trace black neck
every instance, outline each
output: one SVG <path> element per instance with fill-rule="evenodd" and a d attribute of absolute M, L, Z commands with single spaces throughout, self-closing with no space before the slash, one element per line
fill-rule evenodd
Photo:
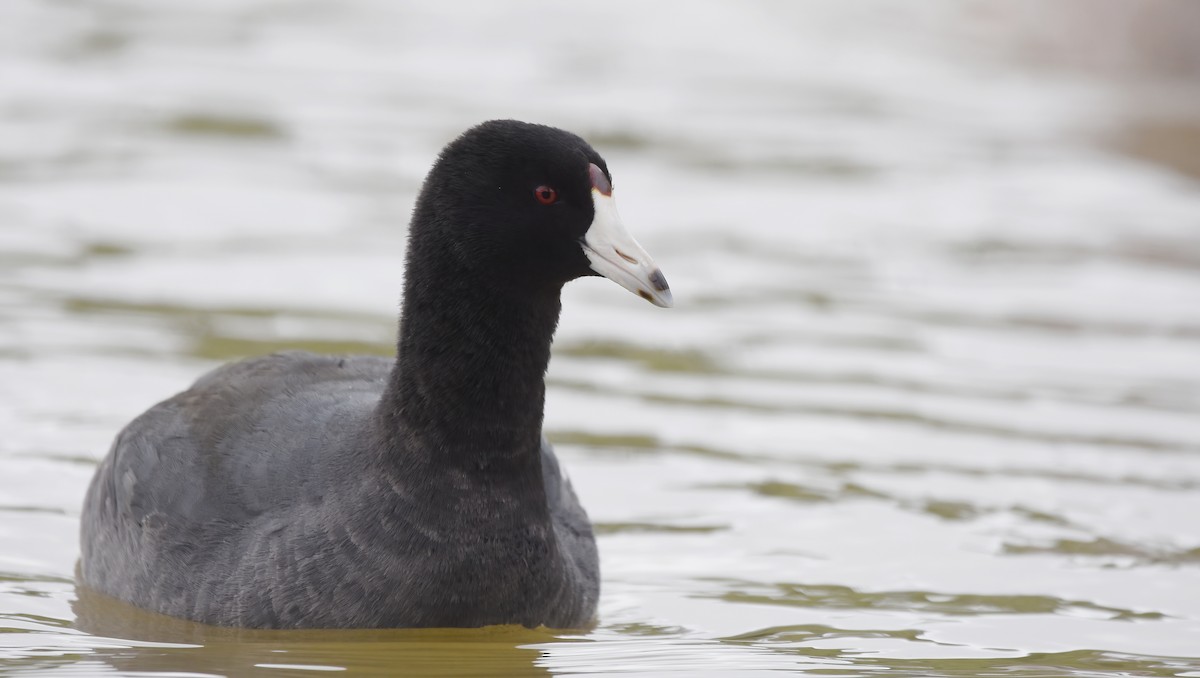
<path fill-rule="evenodd" d="M 454 270 L 459 267 L 451 258 L 413 256 L 410 251 L 399 335 L 397 360 L 376 415 L 388 454 L 402 458 L 392 460 L 406 466 L 433 464 L 492 474 L 523 473 L 540 467 L 540 444 L 545 390 L 544 377 L 550 355 L 550 346 L 560 311 L 560 286 L 492 285 L 476 271 Z"/>

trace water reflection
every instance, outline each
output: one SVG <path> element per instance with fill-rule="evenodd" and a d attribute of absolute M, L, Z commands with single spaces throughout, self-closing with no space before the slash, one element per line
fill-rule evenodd
<path fill-rule="evenodd" d="M 393 674 L 441 676 L 542 676 L 550 673 L 536 664 L 542 653 L 527 646 L 556 640 L 550 633 L 516 627 L 494 627 L 476 630 L 437 629 L 421 630 L 320 630 L 268 631 L 214 627 L 144 611 L 79 586 L 73 606 L 76 629 L 120 645 L 123 640 L 135 643 L 121 647 L 99 647 L 79 662 L 100 662 L 122 673 L 145 672 L 177 672 L 184 666 L 190 674 L 245 675 L 258 668 L 292 671 L 348 670 L 357 675 L 386 675 Z"/>

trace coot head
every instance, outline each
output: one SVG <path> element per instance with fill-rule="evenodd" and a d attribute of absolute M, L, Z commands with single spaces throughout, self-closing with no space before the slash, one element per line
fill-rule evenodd
<path fill-rule="evenodd" d="M 658 306 L 672 306 L 672 297 L 665 279 L 653 260 L 627 231 L 617 213 L 613 199 L 612 178 L 602 157 L 582 138 L 557 128 L 509 120 L 488 121 L 464 133 L 445 148 L 426 180 L 416 206 L 410 234 L 410 267 L 415 263 L 436 263 L 476 280 L 485 280 L 496 286 L 513 286 L 521 290 L 556 289 L 569 280 L 588 275 L 603 275 Z"/>

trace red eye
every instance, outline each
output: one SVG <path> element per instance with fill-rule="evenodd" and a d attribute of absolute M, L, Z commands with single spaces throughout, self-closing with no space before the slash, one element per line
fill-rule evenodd
<path fill-rule="evenodd" d="M 555 189 L 545 185 L 540 185 L 534 191 L 535 197 L 541 204 L 548 205 L 555 203 L 558 199 L 558 195 Z"/>

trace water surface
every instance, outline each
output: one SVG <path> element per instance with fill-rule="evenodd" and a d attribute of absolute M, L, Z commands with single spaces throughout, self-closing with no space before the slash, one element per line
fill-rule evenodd
<path fill-rule="evenodd" d="M 299 675 L 323 671 L 462 675 L 627 674 L 755 675 L 776 670 L 831 675 L 989 676 L 1200 676 L 1200 184 L 1187 174 L 1196 126 L 1186 91 L 1150 71 L 1135 82 L 1009 58 L 994 42 L 950 39 L 943 25 L 966 20 L 948 2 L 901 10 L 883 3 L 604 3 L 596 5 L 457 3 L 421 8 L 369 0 L 335 3 L 9 2 L 0 11 L 0 673 Z M 440 147 L 462 129 L 497 116 L 559 124 L 587 136 L 610 162 L 624 219 L 668 274 L 678 307 L 659 310 L 601 279 L 568 285 L 549 378 L 546 429 L 599 530 L 604 586 L 597 628 L 573 633 L 526 629 L 272 632 L 213 629 L 131 610 L 73 586 L 80 502 L 94 467 L 123 423 L 222 361 L 284 348 L 389 354 L 402 272 L 404 227 L 417 187 Z"/>

